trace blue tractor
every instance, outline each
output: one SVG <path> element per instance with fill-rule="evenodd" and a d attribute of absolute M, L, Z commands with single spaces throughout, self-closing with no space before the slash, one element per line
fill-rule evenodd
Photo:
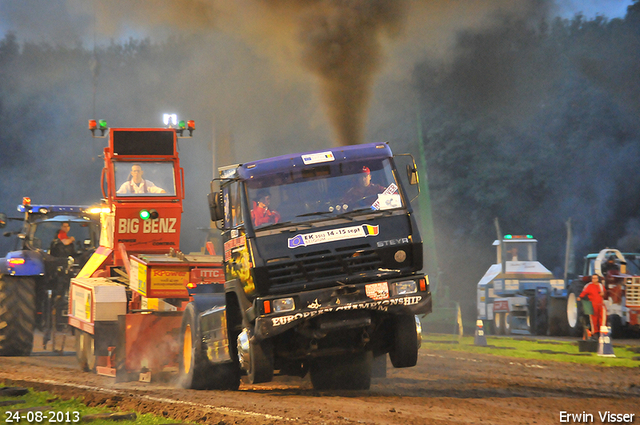
<path fill-rule="evenodd" d="M 66 314 L 68 307 L 68 293 L 70 281 L 87 261 L 99 243 L 99 216 L 90 213 L 90 208 L 81 206 L 43 205 L 32 205 L 29 198 L 25 198 L 17 210 L 25 215 L 19 218 L 10 217 L 0 212 L 0 228 L 4 228 L 9 221 L 22 221 L 22 226 L 18 230 L 5 232 L 4 237 L 15 237 L 14 247 L 4 258 L 0 258 L 0 356 L 22 356 L 31 354 L 34 344 L 34 330 L 43 331 L 43 348 L 45 349 L 56 329 L 66 325 Z M 58 238 L 60 229 L 64 223 L 69 223 L 67 245 Z"/>

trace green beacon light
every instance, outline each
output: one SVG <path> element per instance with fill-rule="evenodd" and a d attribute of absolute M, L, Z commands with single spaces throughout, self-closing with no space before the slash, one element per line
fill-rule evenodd
<path fill-rule="evenodd" d="M 179 129 L 183 129 L 182 130 L 186 129 L 186 121 L 182 120 L 180 120 L 178 124 Z"/>
<path fill-rule="evenodd" d="M 144 209 L 140 211 L 139 215 L 142 220 L 147 220 L 149 219 L 151 215 L 149 211 Z"/>
<path fill-rule="evenodd" d="M 101 119 L 98 121 L 99 127 L 102 131 L 103 130 L 107 128 L 107 124 L 106 120 L 102 119 Z"/>
<path fill-rule="evenodd" d="M 508 234 L 504 236 L 504 239 L 512 239 L 512 235 L 510 234 Z"/>

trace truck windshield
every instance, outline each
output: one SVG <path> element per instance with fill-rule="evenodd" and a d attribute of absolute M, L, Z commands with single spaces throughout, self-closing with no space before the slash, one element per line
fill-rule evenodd
<path fill-rule="evenodd" d="M 367 161 L 334 163 L 329 164 L 325 163 L 297 170 L 290 170 L 257 177 L 247 181 L 248 201 L 254 228 L 281 223 L 290 222 L 297 223 L 316 220 L 320 217 L 329 217 L 355 211 L 369 212 L 379 210 L 390 210 L 404 207 L 389 159 L 372 159 Z"/>
<path fill-rule="evenodd" d="M 115 181 L 117 189 L 116 193 L 118 197 L 143 196 L 175 196 L 175 176 L 172 162 L 117 162 L 114 164 L 115 176 Z"/>

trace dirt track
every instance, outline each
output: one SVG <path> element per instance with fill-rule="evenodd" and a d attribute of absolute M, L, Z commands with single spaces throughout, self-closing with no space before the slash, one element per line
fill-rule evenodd
<path fill-rule="evenodd" d="M 593 414 L 595 423 L 601 423 L 597 412 L 635 413 L 634 422 L 640 424 L 640 368 L 607 368 L 551 362 L 530 361 L 472 354 L 433 351 L 422 348 L 417 367 L 406 369 L 389 369 L 387 379 L 375 379 L 370 391 L 345 391 L 323 392 L 314 391 L 308 379 L 277 378 L 276 382 L 253 386 L 242 384 L 239 392 L 199 391 L 178 389 L 168 384 L 115 383 L 114 379 L 78 371 L 73 351 L 61 356 L 38 352 L 30 357 L 2 358 L 0 362 L 0 381 L 52 391 L 66 397 L 84 397 L 87 404 L 159 414 L 187 422 L 222 424 L 306 423 L 347 424 L 560 424 L 560 412 Z"/>

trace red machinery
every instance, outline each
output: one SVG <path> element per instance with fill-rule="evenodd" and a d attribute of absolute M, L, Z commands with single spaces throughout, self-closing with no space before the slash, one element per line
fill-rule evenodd
<path fill-rule="evenodd" d="M 104 121 L 89 120 L 89 128 L 95 137 L 97 131 L 110 142 L 104 150 L 105 163 L 101 179 L 103 195 L 100 247 L 72 282 L 69 299 L 69 323 L 80 331 L 76 337 L 77 358 L 82 368 L 126 380 L 139 375 L 140 380 L 149 380 L 152 374 L 176 370 L 177 360 L 176 336 L 180 328 L 182 312 L 192 292 L 216 292 L 224 281 L 222 259 L 212 253 L 187 255 L 179 251 L 180 229 L 184 195 L 184 174 L 179 162 L 177 139 L 187 131 L 190 138 L 195 127 L 193 121 L 177 123 L 174 115 L 173 123 L 166 128 L 107 128 Z"/>

